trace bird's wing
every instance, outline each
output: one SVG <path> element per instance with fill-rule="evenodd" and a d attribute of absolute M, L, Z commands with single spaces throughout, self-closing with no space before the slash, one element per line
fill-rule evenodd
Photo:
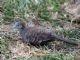
<path fill-rule="evenodd" d="M 47 41 L 51 39 L 51 33 L 50 32 L 46 32 L 46 30 L 34 28 L 31 28 L 27 31 L 26 36 L 26 40 L 27 38 L 29 42 L 34 43 L 40 43 L 44 41 Z"/>

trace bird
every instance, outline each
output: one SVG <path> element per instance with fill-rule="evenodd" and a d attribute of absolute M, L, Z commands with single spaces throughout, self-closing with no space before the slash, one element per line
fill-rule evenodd
<path fill-rule="evenodd" d="M 22 41 L 28 43 L 28 44 L 36 46 L 37 45 L 44 45 L 48 43 L 48 42 L 55 41 L 55 40 L 62 41 L 66 43 L 68 43 L 74 45 L 78 45 L 78 44 L 72 41 L 65 38 L 59 36 L 53 33 L 52 31 L 45 28 L 40 27 L 36 26 L 35 28 L 35 26 L 33 27 L 27 26 L 26 23 L 20 20 L 16 20 L 14 23 L 14 28 L 18 30 L 22 39 Z"/>

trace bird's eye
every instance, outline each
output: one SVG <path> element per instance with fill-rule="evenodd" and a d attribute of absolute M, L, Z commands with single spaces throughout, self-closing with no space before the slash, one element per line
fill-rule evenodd
<path fill-rule="evenodd" d="M 16 25 L 19 26 L 19 25 L 20 24 Z"/>

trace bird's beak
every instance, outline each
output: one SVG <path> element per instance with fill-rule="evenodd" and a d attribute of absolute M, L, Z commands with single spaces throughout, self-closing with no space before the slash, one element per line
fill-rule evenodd
<path fill-rule="evenodd" d="M 16 27 L 15 26 L 15 22 L 11 23 L 12 28 Z"/>
<path fill-rule="evenodd" d="M 16 29 L 16 25 L 14 23 L 13 25 L 13 30 L 16 31 L 19 29 Z"/>

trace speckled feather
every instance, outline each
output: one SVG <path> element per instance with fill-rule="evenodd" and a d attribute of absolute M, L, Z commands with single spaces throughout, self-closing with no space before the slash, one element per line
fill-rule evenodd
<path fill-rule="evenodd" d="M 39 27 L 33 27 L 25 26 L 25 23 L 20 22 L 22 21 L 19 21 L 15 22 L 14 26 L 15 24 L 15 26 L 19 31 L 22 38 L 22 41 L 29 43 L 27 44 L 38 45 L 43 45 L 47 43 L 48 42 L 56 40 L 54 39 L 58 40 L 63 41 L 70 44 L 77 45 L 77 43 L 71 41 L 64 38 L 58 36 L 52 33 L 52 31 L 50 31 L 47 29 Z"/>
<path fill-rule="evenodd" d="M 44 41 L 45 43 L 52 40 L 53 38 L 51 37 L 53 37 L 50 31 L 49 31 L 42 29 L 34 27 L 28 27 L 20 30 L 20 34 L 23 40 L 27 42 L 28 43 L 35 45 L 35 44 L 38 45 L 38 44 L 42 45 Z"/>

